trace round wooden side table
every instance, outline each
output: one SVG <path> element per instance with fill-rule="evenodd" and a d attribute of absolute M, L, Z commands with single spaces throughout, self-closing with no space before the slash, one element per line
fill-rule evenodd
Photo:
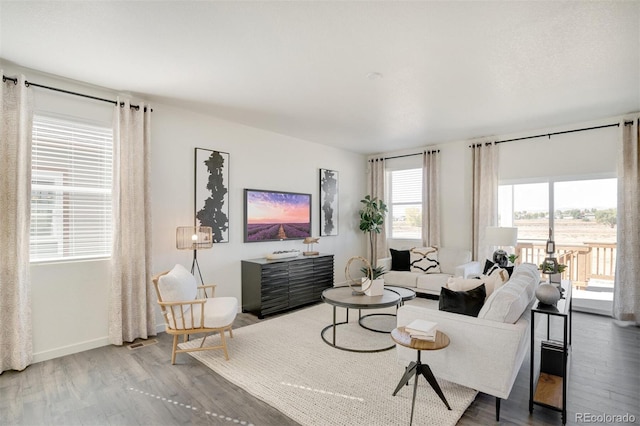
<path fill-rule="evenodd" d="M 410 424 L 412 424 L 417 389 L 418 377 L 422 374 L 449 410 L 452 410 L 428 364 L 421 363 L 421 351 L 436 350 L 444 349 L 449 345 L 450 341 L 447 335 L 441 331 L 437 331 L 435 341 L 432 342 L 413 338 L 405 331 L 404 327 L 398 327 L 391 331 L 391 337 L 394 342 L 408 348 L 417 350 L 417 361 L 410 363 L 407 367 L 405 372 L 392 395 L 395 396 L 403 386 L 407 385 L 408 381 L 415 376 L 411 410 Z"/>

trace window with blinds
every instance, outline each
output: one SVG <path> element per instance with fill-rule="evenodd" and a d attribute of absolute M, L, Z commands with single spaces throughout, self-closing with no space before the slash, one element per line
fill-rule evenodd
<path fill-rule="evenodd" d="M 30 250 L 31 261 L 46 261 L 71 260 L 109 257 L 111 252 L 112 230 L 111 200 L 112 184 L 113 134 L 112 128 L 80 121 L 38 114 L 34 116 L 32 142 L 32 186 L 31 209 Z"/>
<path fill-rule="evenodd" d="M 390 186 L 389 191 L 390 209 L 389 216 L 393 219 L 390 228 L 390 238 L 405 239 L 422 239 L 422 233 L 421 229 L 422 223 L 422 168 L 413 168 L 415 169 L 394 170 L 390 172 Z"/>

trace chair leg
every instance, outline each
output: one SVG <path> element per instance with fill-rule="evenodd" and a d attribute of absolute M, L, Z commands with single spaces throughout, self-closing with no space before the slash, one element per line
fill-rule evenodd
<path fill-rule="evenodd" d="M 220 332 L 221 342 L 225 357 L 228 362 L 229 359 L 225 337 L 224 333 L 224 329 L 223 328 Z"/>
<path fill-rule="evenodd" d="M 496 397 L 496 422 L 500 421 L 499 420 L 500 410 L 500 405 L 501 399 L 498 397 Z"/>
<path fill-rule="evenodd" d="M 176 353 L 178 341 L 178 335 L 174 335 L 173 341 L 172 354 L 171 362 L 173 366 L 175 363 Z"/>
<path fill-rule="evenodd" d="M 229 334 L 230 337 L 233 338 L 232 328 L 231 324 L 228 328 Z"/>

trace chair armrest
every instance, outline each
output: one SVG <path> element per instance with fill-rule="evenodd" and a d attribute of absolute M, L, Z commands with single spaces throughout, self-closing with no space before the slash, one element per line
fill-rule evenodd
<path fill-rule="evenodd" d="M 204 323 L 204 306 L 206 302 L 206 299 L 197 299 L 189 301 L 165 302 L 157 301 L 161 308 L 167 327 L 176 330 L 182 330 L 198 328 L 202 328 Z M 199 308 L 195 305 L 200 305 L 199 310 L 200 310 L 199 321 L 200 324 L 195 324 L 197 316 L 194 316 L 194 310 Z M 175 315 L 180 312 L 180 315 Z"/>
<path fill-rule="evenodd" d="M 482 271 L 481 270 L 481 266 L 480 262 L 476 261 L 471 261 L 456 267 L 454 276 L 460 276 L 464 278 L 468 278 L 472 275 L 480 275 Z"/>
<path fill-rule="evenodd" d="M 216 284 L 212 284 L 208 285 L 201 285 L 197 287 L 197 290 L 202 292 L 203 293 L 205 298 L 210 298 L 215 297 L 215 290 L 217 286 Z M 207 289 L 211 289 L 211 294 L 210 297 L 207 293 Z"/>
<path fill-rule="evenodd" d="M 383 267 L 385 271 L 390 271 L 391 269 L 391 257 L 387 257 L 387 258 L 378 259 L 376 263 L 376 266 L 379 267 Z"/>

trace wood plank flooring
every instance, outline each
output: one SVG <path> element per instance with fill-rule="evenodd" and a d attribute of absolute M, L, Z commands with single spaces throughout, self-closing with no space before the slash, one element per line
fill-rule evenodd
<path fill-rule="evenodd" d="M 162 332 L 157 338 L 158 343 L 131 350 L 126 347 L 109 346 L 31 365 L 22 372 L 8 371 L 0 375 L 0 425 L 166 425 L 185 424 L 296 425 L 294 421 L 221 377 L 185 353 L 177 355 L 177 365 L 170 365 L 171 337 Z M 617 327 L 610 318 L 574 312 L 573 343 L 571 351 L 567 424 L 580 424 L 575 413 L 634 415 L 636 422 L 640 422 L 640 327 Z M 495 422 L 495 398 L 480 393 L 460 421 L 459 425 L 560 425 L 560 413 L 536 406 L 531 416 L 528 410 L 529 384 L 529 360 L 527 356 L 520 371 L 509 399 L 502 401 L 500 423 Z M 234 328 L 260 322 L 254 315 L 239 314 Z"/>

